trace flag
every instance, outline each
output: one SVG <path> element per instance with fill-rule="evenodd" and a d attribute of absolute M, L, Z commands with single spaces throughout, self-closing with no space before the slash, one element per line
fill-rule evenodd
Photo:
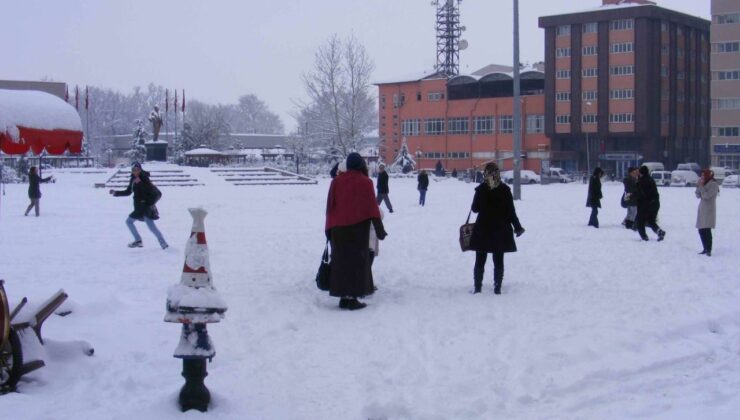
<path fill-rule="evenodd" d="M 175 114 L 176 114 L 178 106 L 177 91 L 178 90 L 175 90 L 174 107 Z"/>
<path fill-rule="evenodd" d="M 89 107 L 89 88 L 87 85 L 85 88 L 85 109 L 87 110 Z"/>
<path fill-rule="evenodd" d="M 165 110 L 166 114 L 168 112 L 169 100 L 168 93 L 168 89 L 166 89 L 165 96 L 166 96 L 165 101 Z"/>
<path fill-rule="evenodd" d="M 67 85 L 65 85 L 65 102 L 69 102 L 69 90 Z"/>
<path fill-rule="evenodd" d="M 185 113 L 185 92 L 183 88 L 182 101 L 182 113 Z"/>
<path fill-rule="evenodd" d="M 79 109 L 79 88 L 76 84 L 75 91 L 75 107 L 78 111 Z"/>

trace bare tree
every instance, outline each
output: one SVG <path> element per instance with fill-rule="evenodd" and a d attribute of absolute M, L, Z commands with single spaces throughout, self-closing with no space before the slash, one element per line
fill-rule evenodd
<path fill-rule="evenodd" d="M 307 137 L 326 148 L 328 153 L 343 156 L 359 149 L 363 136 L 375 128 L 376 114 L 375 100 L 371 92 L 370 79 L 374 66 L 363 45 L 351 36 L 343 41 L 335 34 L 322 46 L 317 50 L 313 69 L 302 76 L 309 102 L 299 104 L 299 110 L 295 117 Z"/>
<path fill-rule="evenodd" d="M 278 115 L 270 111 L 266 104 L 254 94 L 248 94 L 240 97 L 237 105 L 232 105 L 228 106 L 228 121 L 231 128 L 234 132 L 243 133 L 280 134 L 284 133 L 284 126 Z"/>

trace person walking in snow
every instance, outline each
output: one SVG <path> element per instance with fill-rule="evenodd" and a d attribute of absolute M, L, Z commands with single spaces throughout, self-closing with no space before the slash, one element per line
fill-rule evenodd
<path fill-rule="evenodd" d="M 25 212 L 24 216 L 28 215 L 31 209 L 35 208 L 35 216 L 39 218 L 40 212 L 40 199 L 42 195 L 40 191 L 40 183 L 46 183 L 52 181 L 53 177 L 51 176 L 42 179 L 38 174 L 38 169 L 36 166 L 32 166 L 29 171 L 28 178 L 29 176 L 29 185 L 28 194 L 30 201 L 30 203 Z"/>
<path fill-rule="evenodd" d="M 129 248 L 143 247 L 142 239 L 134 225 L 135 220 L 144 221 L 149 229 L 156 237 L 162 249 L 168 248 L 168 244 L 154 222 L 159 216 L 155 204 L 159 198 L 160 194 L 158 190 L 150 181 L 149 173 L 143 170 L 140 163 L 134 162 L 132 166 L 130 179 L 127 188 L 122 191 L 109 190 L 110 194 L 116 197 L 133 195 L 133 201 L 134 211 L 130 213 L 126 221 L 127 226 L 134 237 L 134 241 L 128 244 Z"/>
<path fill-rule="evenodd" d="M 695 189 L 695 195 L 700 200 L 698 208 L 696 227 L 698 230 L 703 249 L 699 254 L 711 256 L 712 248 L 712 229 L 715 228 L 716 220 L 716 200 L 720 189 L 718 181 L 715 180 L 713 171 L 708 169 L 704 169 Z"/>
<path fill-rule="evenodd" d="M 637 230 L 642 240 L 648 241 L 649 239 L 646 233 L 646 226 L 651 228 L 658 235 L 658 241 L 662 241 L 665 237 L 666 232 L 659 227 L 657 223 L 657 217 L 660 207 L 660 199 L 656 184 L 650 175 L 649 169 L 645 166 L 641 166 L 639 170 L 639 176 L 637 184 L 637 211 L 636 222 Z"/>
<path fill-rule="evenodd" d="M 389 178 L 388 174 L 385 169 L 385 165 L 381 163 L 379 166 L 379 171 L 377 181 L 377 201 L 378 207 L 384 201 L 390 213 L 393 213 L 393 208 L 388 196 L 389 192 L 389 185 L 388 187 Z"/>
<path fill-rule="evenodd" d="M 635 221 L 637 213 L 637 180 L 639 172 L 637 167 L 629 167 L 627 174 L 623 180 L 624 190 L 623 196 L 621 202 L 622 207 L 627 208 L 627 213 L 622 223 L 627 229 L 635 229 Z"/>
<path fill-rule="evenodd" d="M 426 170 L 421 170 L 417 178 L 418 185 L 417 188 L 420 194 L 419 201 L 419 205 L 424 206 L 425 204 L 425 199 L 426 193 L 428 189 L 429 183 L 429 178 Z"/>
<path fill-rule="evenodd" d="M 476 252 L 474 271 L 474 293 L 481 293 L 485 264 L 488 253 L 492 254 L 494 269 L 494 294 L 501 294 L 501 290 L 504 271 L 504 253 L 517 251 L 514 234 L 518 237 L 522 235 L 525 230 L 521 225 L 515 210 L 512 193 L 509 187 L 501 181 L 499 167 L 494 163 L 488 163 L 485 168 L 482 183 L 476 188 L 471 210 L 478 214 L 474 225 L 470 243 L 470 248 Z"/>
<path fill-rule="evenodd" d="M 367 305 L 357 299 L 372 294 L 374 290 L 368 247 L 370 226 L 372 225 L 379 240 L 383 240 L 387 234 L 382 223 L 379 206 L 375 199 L 372 182 L 368 176 L 368 168 L 359 153 L 349 153 L 346 162 L 347 171 L 332 180 L 327 199 L 325 232 L 331 244 L 331 270 L 330 295 L 340 298 L 339 305 L 340 309 L 357 310 L 363 308 Z"/>
<path fill-rule="evenodd" d="M 587 200 L 586 206 L 591 208 L 591 212 L 588 224 L 588 226 L 592 226 L 599 229 L 598 210 L 601 206 L 600 201 L 603 197 L 601 189 L 601 179 L 604 175 L 604 171 L 600 167 L 596 167 L 594 170 L 589 182 Z"/>

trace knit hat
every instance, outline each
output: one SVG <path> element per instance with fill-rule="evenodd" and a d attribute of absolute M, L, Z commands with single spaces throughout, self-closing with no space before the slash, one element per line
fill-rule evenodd
<path fill-rule="evenodd" d="M 359 153 L 353 152 L 348 155 L 346 161 L 346 166 L 347 170 L 357 170 L 361 171 L 365 165 L 363 160 Z"/>
<path fill-rule="evenodd" d="M 141 163 L 137 162 L 139 161 L 134 161 L 132 164 L 131 168 L 133 169 L 135 168 L 142 169 Z"/>

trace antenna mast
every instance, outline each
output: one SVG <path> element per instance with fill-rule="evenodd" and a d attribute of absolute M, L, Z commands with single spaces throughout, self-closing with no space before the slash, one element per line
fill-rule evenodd
<path fill-rule="evenodd" d="M 436 28 L 437 50 L 436 70 L 450 77 L 455 76 L 459 74 L 459 51 L 467 46 L 467 41 L 459 39 L 466 27 L 460 25 L 460 19 L 459 6 L 462 0 L 435 0 L 431 3 L 436 9 Z"/>

